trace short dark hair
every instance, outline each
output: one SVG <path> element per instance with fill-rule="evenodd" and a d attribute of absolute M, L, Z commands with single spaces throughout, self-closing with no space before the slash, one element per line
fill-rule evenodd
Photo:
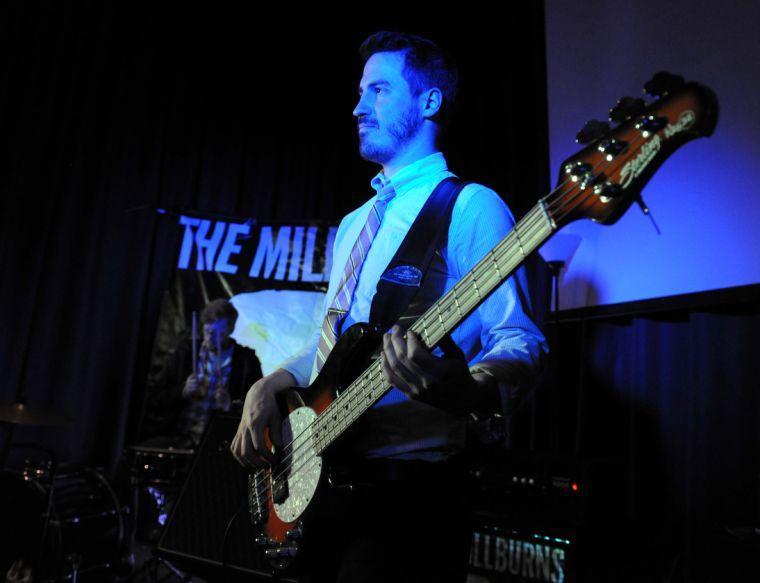
<path fill-rule="evenodd" d="M 412 91 L 416 95 L 429 88 L 436 87 L 441 90 L 443 97 L 439 120 L 445 125 L 448 121 L 456 100 L 458 80 L 458 68 L 449 53 L 437 46 L 433 41 L 417 35 L 399 32 L 380 31 L 373 34 L 364 40 L 358 51 L 364 64 L 374 53 L 385 52 L 404 52 L 404 76 Z"/>
<path fill-rule="evenodd" d="M 226 318 L 229 320 L 230 325 L 233 329 L 238 316 L 237 311 L 231 302 L 223 298 L 219 298 L 211 301 L 205 306 L 201 314 L 201 324 L 207 324 Z"/>

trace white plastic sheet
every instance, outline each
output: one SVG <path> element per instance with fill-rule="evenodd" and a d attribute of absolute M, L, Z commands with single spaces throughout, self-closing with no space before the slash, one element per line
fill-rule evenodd
<path fill-rule="evenodd" d="M 321 292 L 264 290 L 236 295 L 231 300 L 238 312 L 238 318 L 232 337 L 239 344 L 253 348 L 256 352 L 261 364 L 263 375 L 271 374 L 282 361 L 299 351 L 318 326 L 325 294 Z"/>

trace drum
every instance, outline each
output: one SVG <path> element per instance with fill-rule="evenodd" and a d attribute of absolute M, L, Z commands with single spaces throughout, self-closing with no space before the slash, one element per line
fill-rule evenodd
<path fill-rule="evenodd" d="M 131 480 L 142 485 L 161 485 L 169 487 L 179 488 L 188 472 L 192 461 L 194 450 L 174 447 L 154 447 L 142 445 L 130 446 L 127 450 L 129 461 Z"/>
<path fill-rule="evenodd" d="M 13 535 L 0 549 L 0 566 L 4 574 L 13 562 L 22 559 L 24 563 L 34 567 L 34 581 L 106 581 L 121 564 L 125 549 L 124 517 L 115 493 L 101 472 L 93 468 L 73 467 L 62 467 L 52 479 L 48 473 L 0 471 L 0 514 L 3 518 L 3 534 Z"/>
<path fill-rule="evenodd" d="M 164 447 L 138 445 L 127 448 L 127 457 L 130 470 L 130 480 L 132 487 L 132 506 L 133 514 L 132 535 L 137 540 L 148 543 L 153 543 L 157 541 L 193 460 L 194 450 L 170 446 Z"/>

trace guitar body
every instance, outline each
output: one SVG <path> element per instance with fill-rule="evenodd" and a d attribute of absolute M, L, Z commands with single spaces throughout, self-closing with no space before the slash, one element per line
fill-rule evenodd
<path fill-rule="evenodd" d="M 263 548 L 266 557 L 276 570 L 293 569 L 304 519 L 308 519 L 308 509 L 324 484 L 326 474 L 318 438 L 314 433 L 314 420 L 336 401 L 337 397 L 367 366 L 379 353 L 382 335 L 371 332 L 368 324 L 358 323 L 350 327 L 339 339 L 314 382 L 307 388 L 293 388 L 283 391 L 278 398 L 283 419 L 282 426 L 283 443 L 288 444 L 283 451 L 277 453 L 282 461 L 270 468 L 259 470 L 249 476 L 249 508 L 252 522 L 260 528 L 255 542 Z M 347 445 L 344 438 L 330 447 L 330 459 L 340 458 L 342 449 Z M 267 445 L 272 450 L 272 444 L 267 433 Z"/>

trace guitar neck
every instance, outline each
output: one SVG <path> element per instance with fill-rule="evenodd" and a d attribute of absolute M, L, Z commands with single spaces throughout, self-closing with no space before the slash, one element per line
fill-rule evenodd
<path fill-rule="evenodd" d="M 497 245 L 482 258 L 480 262 L 435 303 L 411 326 L 410 330 L 418 335 L 426 346 L 432 349 L 470 314 L 502 283 L 557 229 L 541 200 Z M 314 422 L 315 447 L 319 454 L 326 449 L 350 426 L 391 388 L 382 375 L 380 360 L 376 360 L 339 395 L 335 400 Z"/>

